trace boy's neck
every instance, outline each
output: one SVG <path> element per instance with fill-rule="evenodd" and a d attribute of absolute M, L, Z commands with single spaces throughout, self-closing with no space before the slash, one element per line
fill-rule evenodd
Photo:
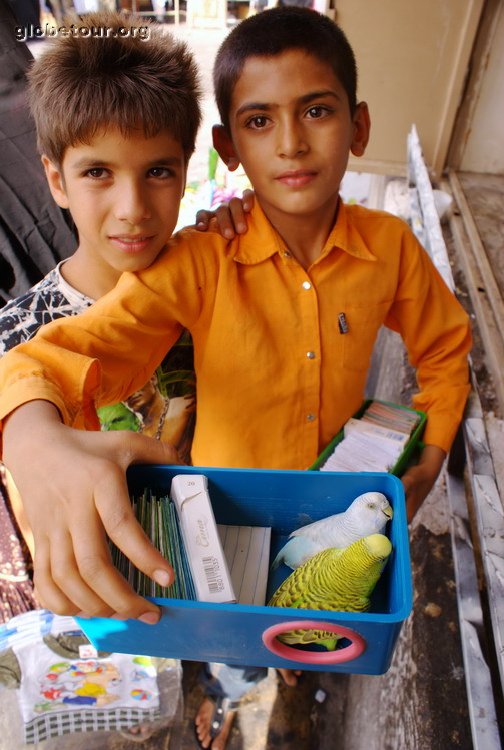
<path fill-rule="evenodd" d="M 113 289 L 122 273 L 108 265 L 98 262 L 94 262 L 80 253 L 78 248 L 74 254 L 61 266 L 61 273 L 65 281 L 77 291 L 95 301 Z"/>
<path fill-rule="evenodd" d="M 339 198 L 338 196 L 333 204 L 327 206 L 323 212 L 318 211 L 315 216 L 303 215 L 284 214 L 272 209 L 261 205 L 266 216 L 271 224 L 282 238 L 290 252 L 306 270 L 320 257 L 328 237 L 334 226 L 338 214 Z"/>

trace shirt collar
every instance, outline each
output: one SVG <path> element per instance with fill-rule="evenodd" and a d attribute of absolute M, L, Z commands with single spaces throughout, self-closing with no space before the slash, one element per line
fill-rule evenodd
<path fill-rule="evenodd" d="M 358 259 L 375 261 L 376 257 L 369 248 L 366 241 L 359 232 L 358 223 L 354 220 L 365 212 L 367 216 L 367 209 L 359 205 L 347 205 L 340 199 L 337 219 L 331 231 L 321 254 L 321 257 L 327 254 L 334 248 L 338 248 L 350 255 Z"/>
<path fill-rule="evenodd" d="M 247 217 L 248 230 L 245 234 L 236 236 L 236 249 L 234 255 L 234 259 L 240 263 L 253 265 L 262 262 L 276 253 L 285 251 L 285 245 L 266 217 L 256 198 L 254 207 Z"/>
<path fill-rule="evenodd" d="M 284 254 L 286 249 L 283 241 L 270 224 L 256 199 L 254 208 L 247 216 L 247 220 L 249 229 L 246 234 L 237 236 L 234 258 L 238 262 L 249 265 L 260 263 L 278 252 Z M 365 260 L 376 260 L 376 256 L 371 252 L 352 221 L 353 209 L 364 210 L 357 206 L 346 206 L 340 198 L 337 220 L 329 235 L 322 252 L 320 259 L 330 253 L 333 249 L 337 248 L 357 258 Z"/>

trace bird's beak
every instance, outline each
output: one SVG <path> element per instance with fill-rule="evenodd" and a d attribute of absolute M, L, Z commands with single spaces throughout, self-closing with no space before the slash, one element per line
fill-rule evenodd
<path fill-rule="evenodd" d="M 389 506 L 383 509 L 382 510 L 382 511 L 386 516 L 389 520 L 392 519 L 393 515 L 393 511 L 391 506 L 389 504 Z"/>

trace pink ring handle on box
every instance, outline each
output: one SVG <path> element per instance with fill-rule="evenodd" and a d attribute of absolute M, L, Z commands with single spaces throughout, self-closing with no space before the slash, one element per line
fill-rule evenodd
<path fill-rule="evenodd" d="M 354 659 L 361 655 L 367 646 L 364 638 L 350 628 L 335 624 L 313 620 L 299 620 L 297 621 L 279 623 L 268 628 L 263 632 L 262 639 L 264 644 L 273 654 L 289 660 L 309 664 L 325 665 L 343 663 Z M 334 633 L 351 641 L 349 645 L 336 651 L 328 652 L 303 651 L 278 641 L 277 636 L 288 631 L 298 629 L 314 629 L 327 631 Z"/>

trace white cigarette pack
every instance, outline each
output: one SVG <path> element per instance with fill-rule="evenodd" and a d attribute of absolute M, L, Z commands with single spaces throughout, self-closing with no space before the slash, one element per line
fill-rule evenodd
<path fill-rule="evenodd" d="M 211 603 L 235 602 L 236 598 L 232 587 L 231 578 L 219 535 L 208 492 L 208 481 L 204 475 L 194 475 L 185 474 L 173 476 L 171 486 L 171 497 L 177 509 L 182 534 L 198 600 Z"/>

